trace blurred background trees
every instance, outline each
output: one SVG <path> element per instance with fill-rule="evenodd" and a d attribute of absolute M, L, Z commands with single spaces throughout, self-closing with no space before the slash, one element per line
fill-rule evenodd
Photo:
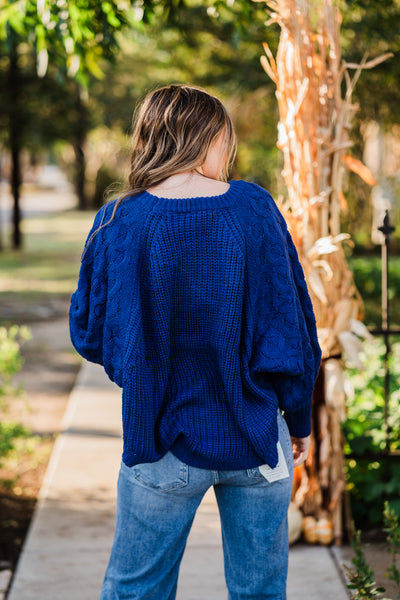
<path fill-rule="evenodd" d="M 32 153 L 40 146 L 47 147 L 58 138 L 69 141 L 74 149 L 76 160 L 75 184 L 80 207 L 85 206 L 84 187 L 84 142 L 92 119 L 86 111 L 84 100 L 91 77 L 102 77 L 103 73 L 99 65 L 100 59 L 111 60 L 118 46 L 116 32 L 128 24 L 128 15 L 115 1 L 99 2 L 92 0 L 83 2 L 62 0 L 51 1 L 41 0 L 29 0 L 22 2 L 7 0 L 2 3 L 0 19 L 0 86 L 2 93 L 0 104 L 0 119 L 4 127 L 3 142 L 9 150 L 11 160 L 10 181 L 13 198 L 13 245 L 18 248 L 21 244 L 20 219 L 20 188 L 23 178 L 21 170 L 21 151 L 31 146 Z"/>
<path fill-rule="evenodd" d="M 359 62 L 367 51 L 370 58 L 389 51 L 394 52 L 394 57 L 371 70 L 362 74 L 355 89 L 354 99 L 360 104 L 352 132 L 352 138 L 355 143 L 351 153 L 366 162 L 378 182 L 378 186 L 372 196 L 383 188 L 388 201 L 392 206 L 392 222 L 398 222 L 398 200 L 400 189 L 399 171 L 400 167 L 399 125 L 400 121 L 400 88 L 398 84 L 400 75 L 399 55 L 400 51 L 400 0 L 373 1 L 369 0 L 342 0 L 339 4 L 343 14 L 342 37 L 342 47 L 347 61 Z M 344 229 L 352 235 L 359 247 L 364 246 L 371 248 L 371 222 L 373 218 L 373 205 L 371 201 L 371 188 L 352 173 L 348 182 L 348 211 L 344 217 L 345 225 Z M 376 140 L 371 139 L 371 127 L 375 128 L 374 136 Z M 398 249 L 399 228 L 395 235 Z"/>
<path fill-rule="evenodd" d="M 150 88 L 177 81 L 201 85 L 220 95 L 229 108 L 235 121 L 240 144 L 233 176 L 251 179 L 268 188 L 276 197 L 284 188 L 280 177 L 281 159 L 276 146 L 277 105 L 273 86 L 261 69 L 259 62 L 263 40 L 276 49 L 279 30 L 265 26 L 266 13 L 263 3 L 250 0 L 178 0 L 106 1 L 28 0 L 22 3 L 8 0 L 3 3 L 0 19 L 0 104 L 1 144 L 11 158 L 11 166 L 3 176 L 9 178 L 14 199 L 14 247 L 21 244 L 19 192 L 23 176 L 20 165 L 22 149 L 26 150 L 32 165 L 39 161 L 56 161 L 65 167 L 74 183 L 80 209 L 102 202 L 104 188 L 111 182 L 125 179 L 128 135 L 135 104 Z M 343 16 L 342 36 L 345 60 L 359 62 L 367 49 L 371 57 L 390 50 L 396 54 L 400 49 L 400 0 L 338 0 Z M 367 122 L 378 123 L 380 136 L 395 132 L 398 143 L 400 115 L 399 60 L 393 59 L 361 76 L 355 95 L 360 107 L 352 136 L 356 143 L 352 154 L 361 154 Z M 371 246 L 370 233 L 372 214 L 369 188 L 355 175 L 349 175 L 349 206 L 344 226 L 360 244 Z M 389 178 L 393 193 L 397 193 L 399 184 L 393 166 Z"/>

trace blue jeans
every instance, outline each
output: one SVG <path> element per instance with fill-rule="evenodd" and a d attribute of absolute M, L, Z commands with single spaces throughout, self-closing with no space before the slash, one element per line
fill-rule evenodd
<path fill-rule="evenodd" d="M 270 484 L 257 468 L 234 471 L 214 471 L 196 468 L 182 462 L 169 452 L 158 462 L 141 464 L 129 468 L 122 461 L 119 476 L 115 538 L 101 593 L 101 600 L 175 600 L 179 568 L 190 529 L 197 509 L 207 489 L 213 484 L 221 519 L 226 583 L 229 591 L 229 600 L 286 600 L 286 585 L 288 562 L 288 533 L 287 512 L 291 495 L 293 471 L 293 458 L 290 434 L 282 414 L 278 411 L 279 437 L 290 475 Z"/>

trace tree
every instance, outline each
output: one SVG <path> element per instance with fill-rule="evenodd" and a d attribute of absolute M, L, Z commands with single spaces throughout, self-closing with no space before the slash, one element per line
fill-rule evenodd
<path fill-rule="evenodd" d="M 394 57 L 361 76 L 354 91 L 354 99 L 360 107 L 352 131 L 351 136 L 354 141 L 353 153 L 357 158 L 362 159 L 366 126 L 371 121 L 378 123 L 383 136 L 400 126 L 400 90 L 398 83 L 400 76 L 400 66 L 398 58 L 400 50 L 400 0 L 340 0 L 343 18 L 342 31 L 343 52 L 348 62 L 359 63 L 367 50 L 370 57 L 387 52 L 394 52 Z M 371 200 L 371 191 L 368 186 L 358 181 L 355 175 L 349 175 L 348 210 L 343 217 L 344 228 L 364 246 L 374 247 L 371 238 L 371 224 L 373 220 L 373 208 Z M 396 176 L 388 177 L 380 171 L 378 184 L 382 184 L 382 177 L 389 185 L 395 198 L 399 196 L 400 187 Z M 396 219 L 396 215 L 392 215 L 392 221 Z"/>
<path fill-rule="evenodd" d="M 279 33 L 276 26 L 264 29 L 265 13 L 263 3 L 246 0 L 202 2 L 198 0 L 172 3 L 146 2 L 147 12 L 142 18 L 143 27 L 127 31 L 127 41 L 115 68 L 107 69 L 105 80 L 95 83 L 90 92 L 104 116 L 103 121 L 111 124 L 120 123 L 125 131 L 129 128 L 132 108 L 136 101 L 147 89 L 173 81 L 185 81 L 207 87 L 222 97 L 233 115 L 240 142 L 234 174 L 252 179 L 267 187 L 276 195 L 283 193 L 282 179 L 279 173 L 281 160 L 274 146 L 278 117 L 273 85 L 263 78 L 259 58 L 262 42 L 266 41 L 275 55 L 277 49 Z M 399 44 L 399 28 L 389 26 L 400 19 L 399 0 L 358 0 L 354 3 L 346 0 L 334 0 L 342 8 L 343 22 L 340 35 L 344 60 L 359 63 L 368 48 L 373 56 L 390 50 L 395 52 Z M 361 107 L 353 122 L 351 138 L 354 142 L 353 154 L 361 159 L 363 142 L 360 132 L 363 121 L 373 118 L 386 123 L 386 129 L 399 120 L 400 90 L 392 82 L 398 80 L 398 61 L 391 59 L 362 75 L 353 96 Z M 348 174 L 348 211 L 340 216 L 346 229 L 361 242 L 369 239 L 371 217 L 370 190 L 356 175 Z"/>
<path fill-rule="evenodd" d="M 17 248 L 21 246 L 20 219 L 21 151 L 25 144 L 33 116 L 26 109 L 25 97 L 29 94 L 30 84 L 37 79 L 45 76 L 50 62 L 56 71 L 56 79 L 61 86 L 69 80 L 75 81 L 75 106 L 79 117 L 76 121 L 75 150 L 79 166 L 77 180 L 80 205 L 84 204 L 83 182 L 84 162 L 82 147 L 85 133 L 85 118 L 82 100 L 82 89 L 87 85 L 90 76 L 102 77 L 99 59 L 111 60 L 118 48 L 117 33 L 129 23 L 128 5 L 112 0 L 101 2 L 93 0 L 28 0 L 22 4 L 15 0 L 3 0 L 0 16 L 0 58 L 4 70 L 3 82 L 2 115 L 7 124 L 7 143 L 12 157 L 11 188 L 14 201 L 13 210 L 13 245 Z M 36 72 L 32 69 L 35 63 Z"/>
<path fill-rule="evenodd" d="M 347 61 L 360 63 L 367 49 L 370 57 L 390 52 L 397 55 L 400 50 L 400 0 L 340 0 L 343 18 L 342 33 L 343 52 Z M 400 90 L 397 84 L 400 77 L 400 67 L 398 59 L 393 58 L 380 65 L 378 69 L 373 69 L 360 79 L 355 89 L 354 98 L 359 102 L 359 117 L 360 121 L 377 120 L 386 130 L 391 128 L 394 123 L 400 123 Z"/>
<path fill-rule="evenodd" d="M 277 192 L 278 160 L 279 155 L 275 145 L 277 114 L 273 84 L 265 79 L 259 63 L 260 47 L 265 38 L 264 13 L 260 5 L 250 2 L 235 2 L 231 8 L 225 1 L 211 6 L 197 0 L 193 0 L 173 11 L 173 17 L 165 14 L 164 8 L 156 5 L 146 23 L 140 22 L 136 27 L 125 30 L 120 40 L 121 50 L 113 64 L 105 65 L 105 78 L 93 81 L 89 87 L 91 112 L 98 115 L 97 121 L 114 129 L 121 129 L 125 134 L 129 131 L 133 109 L 138 100 L 150 89 L 173 82 L 183 82 L 203 86 L 218 95 L 227 105 L 234 120 L 240 143 L 233 176 L 247 177 Z M 276 47 L 278 38 L 277 31 L 267 30 L 267 37 L 272 47 Z M 115 178 L 120 178 L 120 172 L 116 169 Z M 220 3 L 221 9 L 214 8 Z"/>
<path fill-rule="evenodd" d="M 97 2 L 93 0 L 28 0 L 22 5 L 14 0 L 3 0 L 0 18 L 0 87 L 3 91 L 0 101 L 0 123 L 5 122 L 8 130 L 8 145 L 13 155 L 14 241 L 18 246 L 20 176 L 18 159 L 21 147 L 27 147 L 33 130 L 41 124 L 41 115 L 33 107 L 33 97 L 40 87 L 41 98 L 45 94 L 47 104 L 54 104 L 54 110 L 46 106 L 46 111 L 57 117 L 57 123 L 46 124 L 41 133 L 48 142 L 50 134 L 61 135 L 73 145 L 76 159 L 75 180 L 80 206 L 85 207 L 85 159 L 84 148 L 87 132 L 100 121 L 128 130 L 133 104 L 150 87 L 176 80 L 186 81 L 214 89 L 228 104 L 235 118 L 239 136 L 250 143 L 240 145 L 237 164 L 240 175 L 252 178 L 276 192 L 283 188 L 277 173 L 278 158 L 273 139 L 278 120 L 273 85 L 264 79 L 258 58 L 262 42 L 266 40 L 274 53 L 277 47 L 278 30 L 264 27 L 265 15 L 262 3 L 245 0 L 157 0 Z M 390 26 L 400 17 L 399 0 L 356 0 L 337 0 L 343 7 L 344 21 L 342 31 L 344 56 L 348 60 L 358 61 L 371 31 L 380 51 L 397 49 L 399 42 L 399 28 Z M 397 119 L 400 105 L 397 88 L 389 83 L 398 80 L 398 62 L 393 59 L 362 79 L 357 92 L 362 98 L 360 116 L 373 114 L 388 123 Z M 117 33 L 125 30 L 136 49 L 129 54 L 134 59 L 129 63 L 124 59 L 125 43 Z M 120 86 L 119 75 L 128 90 L 121 95 L 115 94 L 114 85 Z M 117 55 L 119 74 L 107 66 Z M 116 52 L 122 42 L 122 52 Z M 107 78 L 101 80 L 104 71 Z M 375 16 L 379 25 L 374 25 Z"/>

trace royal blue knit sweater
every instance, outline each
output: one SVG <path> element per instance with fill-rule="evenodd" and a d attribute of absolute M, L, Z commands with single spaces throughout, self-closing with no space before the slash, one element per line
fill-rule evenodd
<path fill-rule="evenodd" d="M 123 460 L 127 465 L 157 461 L 169 450 L 186 463 L 196 467 L 223 470 L 250 468 L 266 463 L 273 467 L 277 464 L 277 408 L 283 410 L 291 435 L 302 438 L 310 434 L 312 393 L 321 358 L 313 309 L 298 256 L 284 219 L 270 194 L 255 184 L 233 180 L 228 191 L 219 196 L 178 199 L 159 198 L 145 192 L 124 199 L 116 211 L 115 218 L 93 237 L 92 233 L 110 218 L 115 201 L 108 203 L 98 212 L 83 252 L 78 287 L 71 299 L 70 316 L 71 339 L 77 351 L 88 360 L 101 364 L 110 378 L 122 388 Z"/>

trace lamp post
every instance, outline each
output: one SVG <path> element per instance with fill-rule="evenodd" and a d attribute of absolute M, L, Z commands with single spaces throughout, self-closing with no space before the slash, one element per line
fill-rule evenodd
<path fill-rule="evenodd" d="M 389 300 L 388 288 L 389 284 L 389 265 L 388 256 L 390 236 L 395 229 L 390 223 L 389 210 L 386 210 L 382 225 L 377 228 L 384 236 L 384 242 L 381 246 L 382 270 L 382 332 L 384 336 L 386 350 L 384 360 L 385 377 L 384 382 L 384 418 L 385 440 L 385 453 L 389 455 L 390 449 L 390 427 L 388 423 L 390 390 L 390 377 L 389 358 L 391 350 L 390 343 L 390 323 Z"/>

